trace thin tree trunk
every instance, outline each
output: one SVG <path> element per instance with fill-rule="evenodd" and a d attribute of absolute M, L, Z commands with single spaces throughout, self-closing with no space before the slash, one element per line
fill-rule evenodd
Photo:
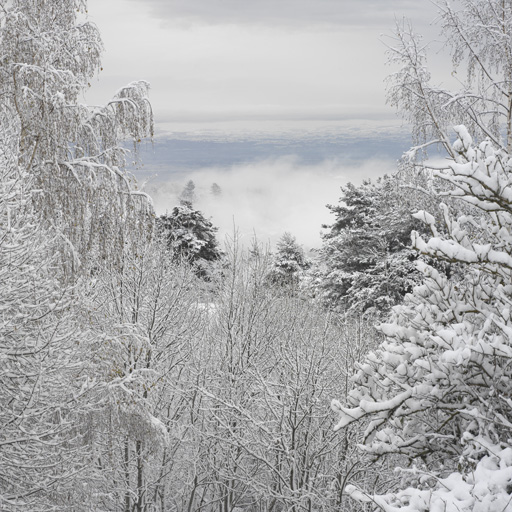
<path fill-rule="evenodd" d="M 130 512 L 131 507 L 130 488 L 130 483 L 129 460 L 130 453 L 129 446 L 129 441 L 126 437 L 125 442 L 124 458 L 125 474 L 125 512 Z"/>
<path fill-rule="evenodd" d="M 142 512 L 143 508 L 144 495 L 143 484 L 143 479 L 144 463 L 142 453 L 142 441 L 138 440 L 136 442 L 137 466 L 137 503 L 136 512 Z"/>

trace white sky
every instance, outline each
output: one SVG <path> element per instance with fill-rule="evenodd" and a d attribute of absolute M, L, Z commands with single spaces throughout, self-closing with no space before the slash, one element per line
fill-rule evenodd
<path fill-rule="evenodd" d="M 105 45 L 104 70 L 87 99 L 91 102 L 103 103 L 120 87 L 134 80 L 145 79 L 152 84 L 151 98 L 158 128 L 176 131 L 191 131 L 214 127 L 222 129 L 246 124 L 253 127 L 279 124 L 284 127 L 306 126 L 321 122 L 330 124 L 349 119 L 394 119 L 394 111 L 385 104 L 384 78 L 390 71 L 385 65 L 385 47 L 379 39 L 393 28 L 395 17 L 409 16 L 421 32 L 429 31 L 428 25 L 435 18 L 435 10 L 428 0 L 103 0 L 89 0 L 89 18 L 99 26 Z"/>

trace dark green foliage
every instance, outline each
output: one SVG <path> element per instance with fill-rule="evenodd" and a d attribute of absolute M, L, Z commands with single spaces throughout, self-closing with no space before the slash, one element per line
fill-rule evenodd
<path fill-rule="evenodd" d="M 202 268 L 202 263 L 207 262 L 212 262 L 220 259 L 222 253 L 219 247 L 216 237 L 217 228 L 198 210 L 194 209 L 190 203 L 184 202 L 182 205 L 174 207 L 171 213 L 163 215 L 157 219 L 157 230 L 161 235 L 169 248 L 174 252 L 176 259 L 184 259 L 194 264 L 197 268 Z"/>
<path fill-rule="evenodd" d="M 273 259 L 273 264 L 271 274 L 271 279 L 273 283 L 283 285 L 298 285 L 301 272 L 305 271 L 310 267 L 310 263 L 305 256 L 302 247 L 297 243 L 296 238 L 286 231 L 276 244 L 276 252 Z"/>
<path fill-rule="evenodd" d="M 335 216 L 335 220 L 323 237 L 323 245 L 321 253 L 321 261 L 323 268 L 320 273 L 319 287 L 328 306 L 362 312 L 372 309 L 382 312 L 386 312 L 403 298 L 419 280 L 420 276 L 415 267 L 416 254 L 410 247 L 410 234 L 413 229 L 422 229 L 418 222 L 411 215 L 415 209 L 401 188 L 399 178 L 386 176 L 374 182 L 366 181 L 360 186 L 349 184 L 343 187 L 339 205 L 327 206 Z"/>

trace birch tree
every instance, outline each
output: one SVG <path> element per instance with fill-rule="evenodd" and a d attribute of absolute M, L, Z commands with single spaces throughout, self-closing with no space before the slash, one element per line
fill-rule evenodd
<path fill-rule="evenodd" d="M 101 509 L 120 511 L 168 510 L 174 498 L 175 481 L 189 455 L 184 452 L 186 427 L 182 419 L 189 414 L 189 398 L 187 386 L 189 379 L 188 362 L 192 355 L 201 327 L 201 314 L 197 306 L 196 279 L 191 269 L 174 263 L 172 256 L 159 242 L 141 240 L 126 254 L 122 266 L 105 269 L 95 277 L 95 284 L 86 305 L 86 315 L 94 333 L 95 343 L 90 345 L 91 355 L 89 359 L 90 371 L 102 384 L 98 408 L 89 415 L 86 423 L 89 427 L 88 444 L 93 454 L 94 470 L 89 483 L 95 487 L 90 499 Z"/>
<path fill-rule="evenodd" d="M 9 114 L 17 119 L 20 129 L 18 145 L 18 163 L 34 180 L 34 185 L 41 191 L 34 199 L 44 221 L 58 230 L 63 241 L 63 266 L 74 270 L 94 253 L 96 260 L 112 258 L 121 253 L 112 249 L 113 243 L 122 248 L 127 230 L 120 227 L 130 225 L 130 230 L 144 232 L 151 218 L 140 213 L 148 208 L 146 199 L 134 190 L 124 170 L 125 152 L 119 141 L 128 137 L 136 142 L 152 133 L 152 113 L 147 97 L 148 83 L 135 82 L 118 91 L 106 107 L 89 107 L 79 102 L 79 98 L 88 88 L 95 74 L 101 70 L 102 43 L 97 28 L 90 22 L 81 20 L 86 12 L 87 0 L 0 0 L 0 101 Z"/>
<path fill-rule="evenodd" d="M 88 388 L 88 379 L 81 371 L 81 346 L 87 339 L 75 319 L 74 289 L 62 284 L 55 272 L 60 260 L 52 240 L 59 235 L 41 226 L 40 218 L 33 205 L 34 190 L 33 181 L 18 165 L 19 124 L 6 108 L 0 108 L 0 251 L 0 509 L 5 510 L 47 510 L 66 509 L 70 504 L 68 497 L 87 461 L 85 452 L 76 438 L 76 419 L 82 410 L 81 396 Z"/>
<path fill-rule="evenodd" d="M 447 155 L 453 158 L 459 153 L 451 144 L 450 131 L 453 125 L 464 124 L 479 142 L 487 138 L 497 147 L 512 152 L 512 3 L 508 0 L 459 0 L 455 2 L 441 0 L 434 2 L 439 12 L 438 23 L 442 29 L 441 38 L 451 55 L 453 64 L 454 90 L 434 83 L 427 63 L 428 47 L 407 22 L 398 24 L 393 38 L 389 44 L 389 63 L 400 68 L 388 77 L 388 98 L 404 118 L 412 123 L 414 139 L 418 146 L 413 151 L 435 144 L 442 148 Z"/>
<path fill-rule="evenodd" d="M 90 108 L 79 103 L 79 98 L 100 66 L 101 41 L 95 25 L 78 20 L 86 13 L 86 0 L 0 0 L 0 232 L 1 390 L 0 508 L 7 510 L 80 510 L 88 507 L 84 487 L 77 485 L 78 474 L 86 475 L 91 458 L 80 423 L 97 404 L 89 400 L 94 386 L 86 364 L 90 348 L 89 328 L 81 322 L 84 277 L 106 261 L 110 266 L 122 260 L 126 239 L 151 232 L 151 210 L 145 197 L 133 189 L 124 171 L 124 151 L 118 143 L 125 136 L 137 140 L 153 131 L 151 109 L 147 100 L 147 83 L 140 82 L 121 89 L 107 106 Z"/>

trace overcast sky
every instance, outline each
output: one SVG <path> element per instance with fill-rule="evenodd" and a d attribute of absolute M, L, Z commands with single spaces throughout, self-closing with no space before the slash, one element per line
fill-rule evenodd
<path fill-rule="evenodd" d="M 134 80 L 143 79 L 151 82 L 151 96 L 160 143 L 151 147 L 147 165 L 136 175 L 145 182 L 154 199 L 157 215 L 177 205 L 179 193 L 188 179 L 194 179 L 199 192 L 197 205 L 220 229 L 220 236 L 232 230 L 233 221 L 247 238 L 256 233 L 261 239 L 275 241 L 285 231 L 291 231 L 306 247 L 320 246 L 320 225 L 332 221 L 324 204 L 338 202 L 340 185 L 395 171 L 401 139 L 408 140 L 393 109 L 385 104 L 384 78 L 392 71 L 385 64 L 384 34 L 391 34 L 396 19 L 409 18 L 418 32 L 434 38 L 438 30 L 429 26 L 437 13 L 428 0 L 89 0 L 89 18 L 99 26 L 105 47 L 104 70 L 86 98 L 89 103 L 105 103 L 116 90 Z M 221 201 L 213 201 L 208 189 L 215 180 L 224 190 Z M 377 149 L 387 142 L 391 143 L 387 151 Z M 354 154 L 348 159 L 348 146 Z M 393 143 L 398 148 L 392 156 Z M 210 145 L 213 136 L 215 153 Z"/>
<path fill-rule="evenodd" d="M 331 124 L 348 119 L 394 119 L 394 111 L 385 104 L 384 77 L 391 71 L 385 65 L 385 48 L 381 40 L 383 34 L 390 34 L 395 18 L 409 17 L 420 32 L 431 31 L 429 24 L 435 17 L 435 10 L 428 0 L 107 0 L 89 0 L 89 16 L 99 27 L 105 44 L 104 69 L 88 100 L 94 102 L 104 102 L 121 86 L 135 79 L 147 79 L 152 85 L 151 98 L 159 128 L 175 131 L 191 131 L 214 127 L 221 129 L 240 125 L 256 127 L 306 127 L 321 123 Z"/>

